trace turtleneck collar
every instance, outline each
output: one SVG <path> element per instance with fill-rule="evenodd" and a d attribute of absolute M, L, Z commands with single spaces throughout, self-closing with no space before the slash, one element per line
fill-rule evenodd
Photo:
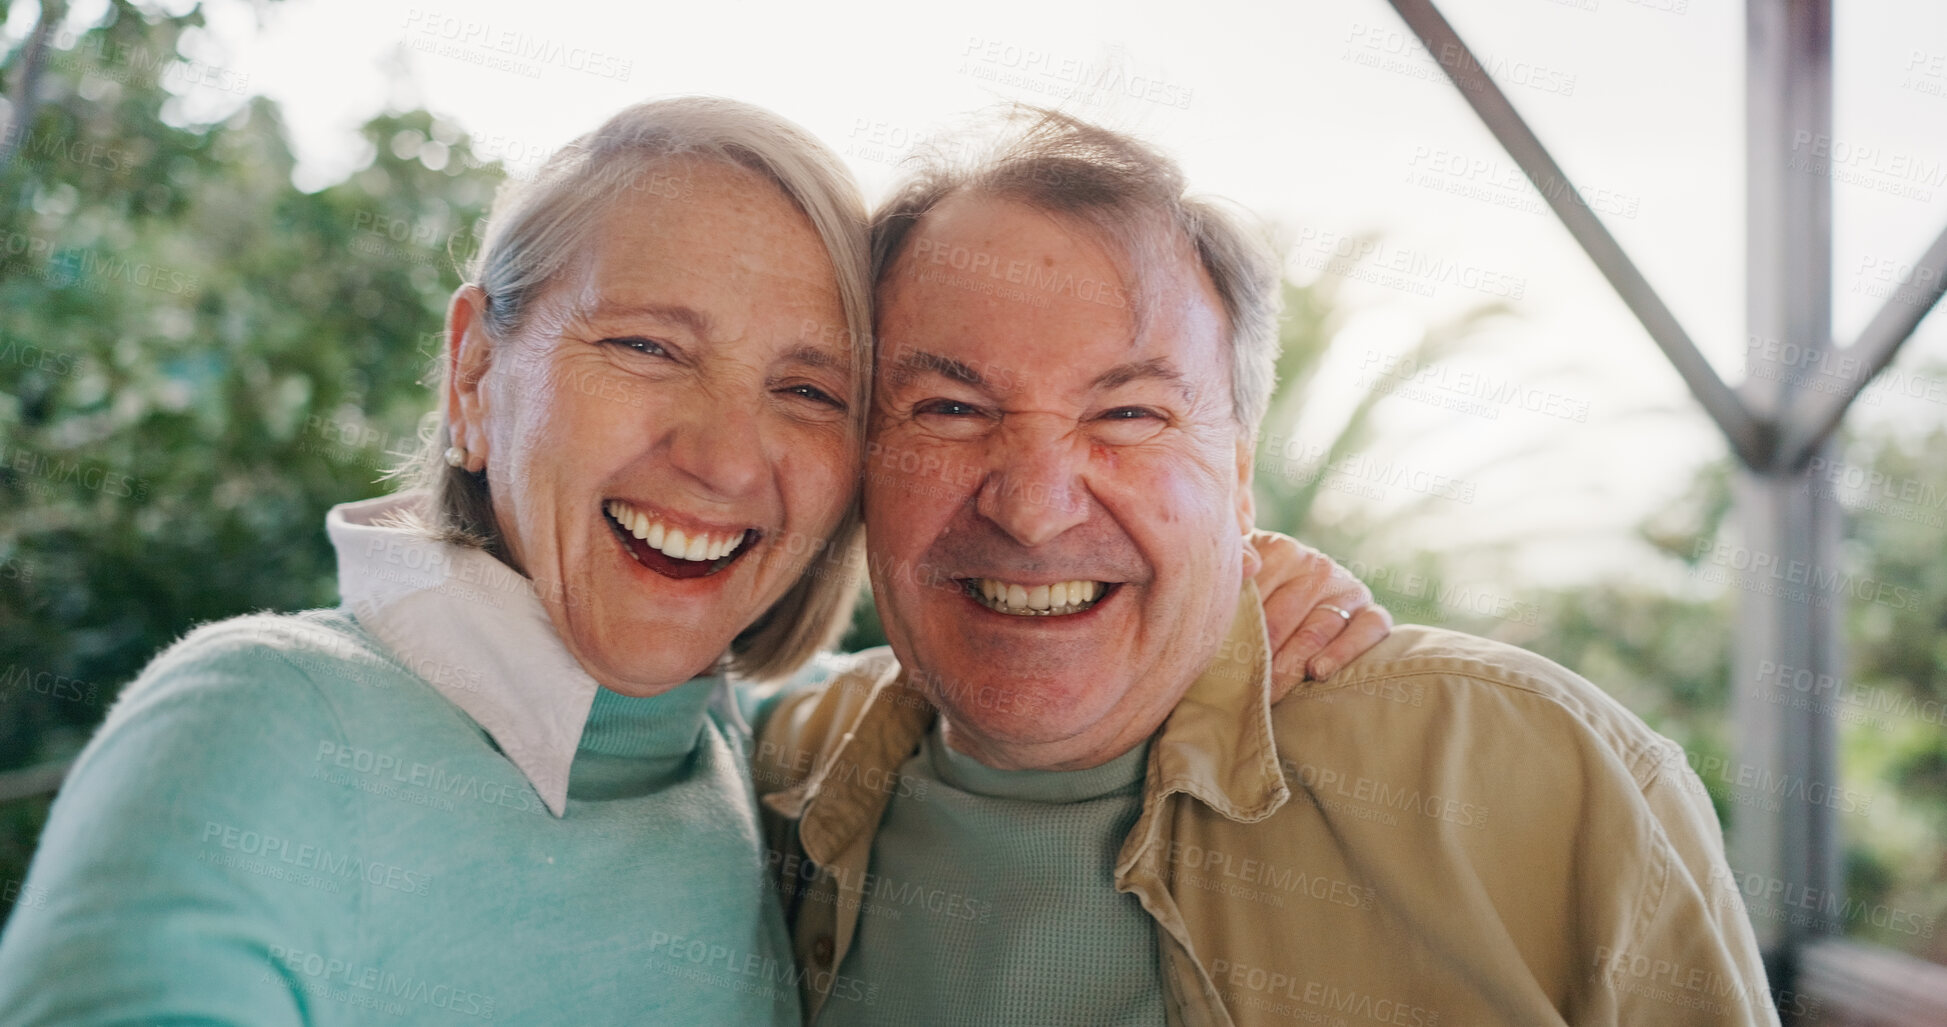
<path fill-rule="evenodd" d="M 1147 741 L 1104 764 L 1085 769 L 1066 771 L 1030 770 L 1006 770 L 989 767 L 972 756 L 954 750 L 944 741 L 938 721 L 922 742 L 920 755 L 928 761 L 928 766 L 941 781 L 961 791 L 993 798 L 1015 799 L 1047 803 L 1071 803 L 1097 798 L 1122 789 L 1133 789 L 1144 780 L 1149 745 Z"/>

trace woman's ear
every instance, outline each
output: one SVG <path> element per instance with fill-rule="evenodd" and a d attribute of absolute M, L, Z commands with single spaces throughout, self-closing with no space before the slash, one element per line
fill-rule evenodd
<path fill-rule="evenodd" d="M 483 471 L 488 461 L 489 434 L 486 429 L 490 412 L 489 392 L 483 385 L 491 365 L 492 349 L 486 330 L 486 293 L 475 284 L 465 284 L 455 291 L 449 306 L 446 334 L 446 405 L 451 444 L 465 453 L 460 466 L 471 472 Z"/>

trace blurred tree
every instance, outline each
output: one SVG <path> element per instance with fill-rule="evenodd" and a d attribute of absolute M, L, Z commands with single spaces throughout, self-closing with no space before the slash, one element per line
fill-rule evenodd
<path fill-rule="evenodd" d="M 21 69 L 34 47 L 18 44 L 0 60 L 0 78 L 17 88 L 0 113 L 12 157 L 0 167 L 0 596 L 0 770 L 66 757 L 79 747 L 118 689 L 162 647 L 197 623 L 260 609 L 297 609 L 335 603 L 334 564 L 321 524 L 329 505 L 381 493 L 381 472 L 416 444 L 416 421 L 434 402 L 420 381 L 437 349 L 445 304 L 501 171 L 476 159 L 458 130 L 421 111 L 385 114 L 363 128 L 368 164 L 342 183 L 308 195 L 292 185 L 293 160 L 275 104 L 252 97 L 215 125 L 185 120 L 198 91 L 240 94 L 241 75 L 183 55 L 200 13 L 166 13 L 116 0 L 93 26 L 50 33 L 35 76 Z M 9 808 L 0 822 L 0 882 L 20 879 L 39 810 Z M 16 90 L 34 81 L 36 103 Z"/>
<path fill-rule="evenodd" d="M 1316 515 L 1321 493 L 1343 476 L 1348 458 L 1367 452 L 1373 441 L 1373 412 L 1399 381 L 1376 373 L 1342 423 L 1323 441 L 1297 438 L 1296 427 L 1302 410 L 1322 399 L 1319 375 L 1334 341 L 1356 309 L 1343 302 L 1338 293 L 1345 276 L 1322 273 L 1306 285 L 1285 282 L 1276 387 L 1260 432 L 1254 479 L 1261 527 L 1295 536 L 1348 559 L 1362 540 L 1346 536 L 1339 526 Z M 1495 319 L 1509 315 L 1509 308 L 1499 302 L 1478 304 L 1429 327 L 1391 367 L 1429 369 L 1478 341 L 1480 330 Z M 1439 496 L 1429 493 L 1396 516 L 1410 518 Z"/>
<path fill-rule="evenodd" d="M 1841 461 L 1814 467 L 1814 487 L 1831 489 L 1847 511 L 1845 579 L 1871 585 L 1830 595 L 1843 606 L 1847 670 L 1837 682 L 1779 672 L 1792 686 L 1791 699 L 1814 704 L 1839 724 L 1841 786 L 1862 807 L 1840 815 L 1847 892 L 1843 905 L 1814 912 L 1845 934 L 1947 964 L 1947 766 L 1947 509 L 1947 429 L 1936 425 L 1917 437 L 1884 425 L 1845 431 Z M 1535 599 L 1541 617 L 1522 643 L 1594 681 L 1685 748 L 1727 826 L 1735 817 L 1769 812 L 1733 803 L 1731 759 L 1733 683 L 1730 656 L 1738 597 L 1703 573 L 1719 540 L 1733 541 L 1729 458 L 1701 467 L 1685 497 L 1644 523 L 1639 533 L 1679 584 L 1656 584 L 1654 574 L 1632 581 L 1605 581 Z M 1453 616 L 1448 625 L 1479 632 L 1489 626 Z M 1916 372 L 1938 380 L 1945 367 Z"/>

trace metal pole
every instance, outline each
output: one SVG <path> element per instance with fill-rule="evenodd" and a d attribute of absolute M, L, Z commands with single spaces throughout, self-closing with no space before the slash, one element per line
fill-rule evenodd
<path fill-rule="evenodd" d="M 1660 348 L 1743 462 L 1760 466 L 1769 461 L 1774 438 L 1768 426 L 1754 417 L 1717 375 L 1674 316 L 1462 40 L 1430 0 L 1388 0 L 1558 216 Z"/>
<path fill-rule="evenodd" d="M 1943 231 L 1916 263 L 1911 289 L 1895 288 L 1852 346 L 1837 354 L 1840 368 L 1852 361 L 1853 369 L 1837 377 L 1845 384 L 1841 390 L 1809 392 L 1801 396 L 1802 405 L 1785 412 L 1785 423 L 1777 456 L 1780 468 L 1796 468 L 1810 456 L 1813 448 L 1833 432 L 1848 408 L 1870 379 L 1886 366 L 1947 289 L 1947 229 Z"/>
<path fill-rule="evenodd" d="M 1811 476 L 1767 461 L 1738 469 L 1734 514 L 1742 535 L 1721 566 L 1744 593 L 1732 669 L 1737 762 L 1730 830 L 1732 863 L 1745 879 L 1743 888 L 1774 986 L 1790 987 L 1796 946 L 1841 926 L 1833 919 L 1805 914 L 1840 899 L 1840 861 L 1834 809 L 1826 803 L 1838 787 L 1833 719 L 1816 704 L 1793 705 L 1787 681 L 1799 674 L 1839 675 L 1837 606 L 1850 599 L 1836 564 L 1842 525 L 1836 497 L 1812 487 Z M 1749 374 L 1740 395 L 1759 420 L 1772 423 L 1791 408 L 1807 377 L 1825 368 L 1830 349 L 1831 167 L 1817 152 L 1829 152 L 1832 85 L 1831 0 L 1747 0 L 1747 309 Z"/>
<path fill-rule="evenodd" d="M 1813 456 L 1834 457 L 1832 432 L 1863 385 L 1888 362 L 1947 288 L 1947 231 L 1921 256 L 1914 294 L 1892 296 L 1840 361 L 1833 360 L 1831 333 L 1831 175 L 1832 17 L 1830 0 L 1747 0 L 1747 380 L 1735 391 L 1725 387 L 1671 314 L 1431 0 L 1389 0 L 1660 346 L 1726 437 L 1741 462 L 1734 490 L 1740 543 L 1713 553 L 1743 595 L 1733 662 L 1732 705 L 1738 742 L 1730 844 L 1775 988 L 1791 988 L 1798 953 L 1819 936 L 1840 933 L 1840 919 L 1804 913 L 1843 908 L 1841 843 L 1833 809 L 1846 805 L 1838 776 L 1834 722 L 1814 704 L 1796 705 L 1786 682 L 1820 674 L 1836 680 L 1842 663 L 1839 607 L 1853 598 L 1838 561 L 1844 521 L 1835 495 L 1820 491 L 1804 468 Z M 1830 391 L 1805 386 L 1837 365 L 1844 386 Z"/>

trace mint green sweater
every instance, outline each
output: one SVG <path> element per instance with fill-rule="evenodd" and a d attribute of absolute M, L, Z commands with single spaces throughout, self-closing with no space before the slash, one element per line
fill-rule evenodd
<path fill-rule="evenodd" d="M 470 718 L 395 660 L 345 611 L 240 618 L 202 628 L 160 656 L 122 698 L 79 760 L 53 809 L 25 888 L 37 901 L 17 907 L 0 942 L 0 1024 L 302 1023 L 795 1024 L 799 1015 L 793 965 L 774 894 L 767 888 L 746 761 L 748 738 L 736 715 L 711 700 L 722 682 L 704 678 L 649 700 L 599 691 L 573 761 L 565 816 L 553 817 L 524 777 Z"/>
<path fill-rule="evenodd" d="M 899 770 L 900 787 L 893 795 L 872 843 L 869 886 L 854 941 L 840 973 L 864 983 L 864 1001 L 843 1001 L 836 993 L 816 1020 L 819 1027 L 985 1027 L 989 1025 L 1114 1025 L 1118 1027 L 1162 1027 L 1167 1021 L 1156 930 L 1136 897 L 1113 890 L 1118 848 L 1141 812 L 1147 744 L 1096 768 L 1064 772 L 995 770 L 947 747 L 936 726 Z"/>

